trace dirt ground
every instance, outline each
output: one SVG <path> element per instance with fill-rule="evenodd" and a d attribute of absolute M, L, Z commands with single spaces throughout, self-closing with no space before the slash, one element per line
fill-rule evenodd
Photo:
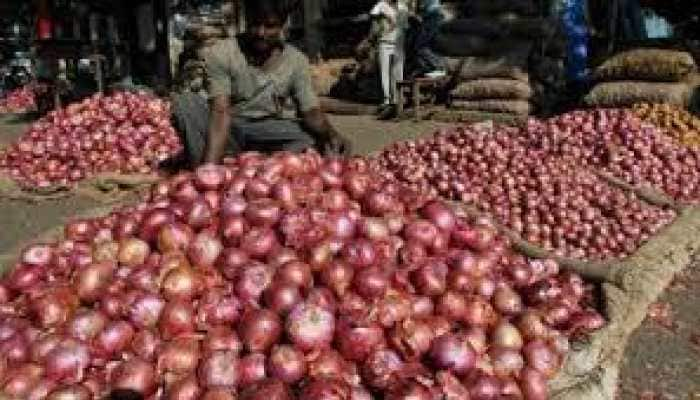
<path fill-rule="evenodd" d="M 677 279 L 655 306 L 644 324 L 637 330 L 627 349 L 617 399 L 625 400 L 700 400 L 700 263 L 696 263 Z M 0 201 L 0 254 L 32 240 L 36 235 L 60 224 L 75 215 L 100 206 L 97 202 L 88 198 L 73 197 L 66 199 L 35 204 L 13 201 Z M 433 131 L 442 124 L 428 122 L 416 123 L 409 121 L 399 123 L 391 122 L 378 122 L 369 116 L 332 116 L 332 122 L 340 132 L 351 140 L 355 154 L 369 154 L 394 141 L 414 138 Z M 27 120 L 11 116 L 0 116 L 0 148 L 13 140 L 26 128 Z"/>

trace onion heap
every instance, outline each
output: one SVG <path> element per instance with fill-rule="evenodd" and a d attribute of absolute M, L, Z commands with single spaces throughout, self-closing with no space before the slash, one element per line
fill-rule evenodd
<path fill-rule="evenodd" d="M 672 137 L 684 145 L 692 148 L 696 148 L 700 147 L 700 119 L 686 109 L 677 105 L 667 104 L 655 104 L 642 103 L 634 105 L 633 109 L 634 113 L 644 121 L 655 125 L 664 133 Z"/>
<path fill-rule="evenodd" d="M 150 399 L 436 399 L 448 398 L 544 400 L 548 397 L 546 383 L 562 366 L 570 338 L 589 333 L 606 323 L 592 307 L 592 289 L 576 275 L 560 271 L 556 262 L 519 256 L 488 221 L 467 219 L 445 204 L 372 173 L 365 159 L 324 159 L 315 153 L 262 155 L 248 152 L 221 165 L 206 165 L 155 185 L 147 202 L 117 210 L 101 218 L 70 221 L 61 242 L 28 246 L 15 268 L 0 283 L 0 393 L 17 398 L 82 399 L 101 398 L 112 390 L 133 390 Z"/>
<path fill-rule="evenodd" d="M 25 86 L 12 90 L 5 94 L 0 100 L 0 114 L 5 113 L 23 113 L 35 109 L 36 105 L 34 90 L 32 85 L 25 85 Z"/>
<path fill-rule="evenodd" d="M 700 149 L 688 148 L 662 132 L 655 125 L 643 123 L 631 110 L 611 109 L 600 109 L 589 111 L 576 111 L 544 121 L 531 120 L 523 137 L 528 146 L 536 147 L 553 154 L 560 155 L 581 165 L 590 165 L 610 174 L 631 184 L 641 186 L 651 186 L 677 200 L 687 202 L 697 202 L 700 198 Z"/>
<path fill-rule="evenodd" d="M 463 127 L 439 132 L 431 138 L 412 142 L 397 143 L 386 149 L 374 162 L 374 167 L 387 178 L 407 183 L 412 188 L 474 205 L 520 235 L 524 239 L 560 256 L 592 260 L 626 256 L 674 218 L 674 211 L 650 205 L 640 200 L 633 194 L 612 186 L 574 161 L 551 154 L 550 150 L 524 144 L 526 140 L 518 128 L 502 128 L 493 132 L 479 132 Z"/>
<path fill-rule="evenodd" d="M 179 153 L 182 147 L 178 135 L 171 125 L 169 103 L 144 93 L 131 93 L 121 92 L 110 96 L 95 95 L 79 103 L 74 103 L 61 110 L 53 111 L 32 125 L 26 134 L 0 154 L 0 172 L 5 172 L 19 184 L 26 187 L 47 187 L 58 184 L 69 185 L 101 173 L 148 173 L 154 171 L 159 163 Z"/>

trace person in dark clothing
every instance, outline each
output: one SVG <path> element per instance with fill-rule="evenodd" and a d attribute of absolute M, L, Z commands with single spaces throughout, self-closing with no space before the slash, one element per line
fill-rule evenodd
<path fill-rule="evenodd" d="M 196 94 L 182 94 L 173 100 L 174 124 L 183 133 L 190 164 L 219 162 L 225 154 L 251 150 L 264 151 L 300 151 L 314 147 L 326 153 L 345 153 L 349 151 L 349 143 L 340 137 L 321 111 L 319 101 L 312 85 L 308 58 L 299 51 L 282 40 L 283 27 L 288 15 L 286 7 L 277 0 L 250 0 L 245 3 L 248 14 L 248 31 L 237 38 L 225 39 L 211 47 L 204 55 L 207 66 L 209 101 Z M 283 117 L 283 106 L 288 97 L 294 101 L 301 116 L 301 121 Z"/>

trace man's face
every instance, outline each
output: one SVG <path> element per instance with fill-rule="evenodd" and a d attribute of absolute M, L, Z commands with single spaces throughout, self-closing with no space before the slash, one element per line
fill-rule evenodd
<path fill-rule="evenodd" d="M 283 28 L 283 22 L 279 17 L 273 16 L 268 16 L 252 20 L 249 26 L 249 32 L 254 50 L 260 53 L 267 53 L 273 48 L 281 43 L 281 35 Z"/>

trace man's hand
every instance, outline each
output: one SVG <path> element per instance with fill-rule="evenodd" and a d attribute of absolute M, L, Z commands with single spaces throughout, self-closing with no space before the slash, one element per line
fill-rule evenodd
<path fill-rule="evenodd" d="M 315 108 L 303 113 L 303 122 L 304 126 L 312 135 L 316 141 L 317 148 L 322 154 L 327 155 L 335 154 L 340 155 L 347 155 L 351 154 L 351 146 L 349 141 L 338 134 L 329 122 L 323 112 L 319 108 Z"/>
<path fill-rule="evenodd" d="M 229 138 L 229 134 L 231 119 L 230 99 L 226 96 L 215 97 L 211 102 L 211 107 L 209 119 L 209 129 L 204 149 L 204 154 L 201 163 L 219 163 L 224 156 Z"/>

